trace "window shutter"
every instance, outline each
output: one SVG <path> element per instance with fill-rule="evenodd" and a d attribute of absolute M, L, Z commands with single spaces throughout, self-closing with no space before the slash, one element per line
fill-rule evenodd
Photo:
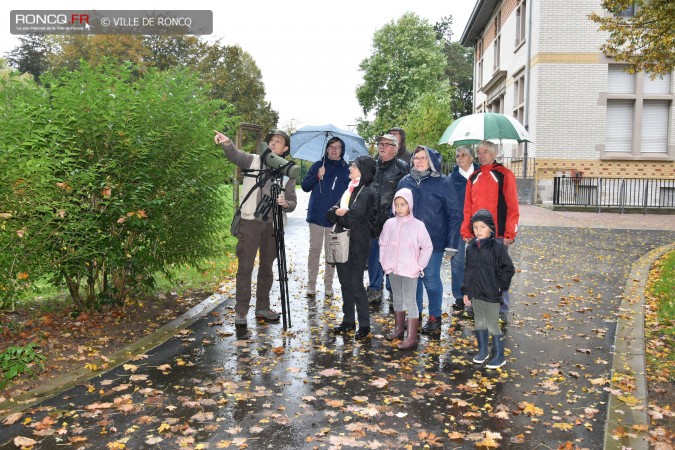
<path fill-rule="evenodd" d="M 670 73 L 663 76 L 663 78 L 658 77 L 653 80 L 650 79 L 650 73 L 646 73 L 644 81 L 644 94 L 670 94 Z"/>
<path fill-rule="evenodd" d="M 649 101 L 645 100 L 643 104 L 642 126 L 641 135 L 641 152 L 646 153 L 667 153 L 667 135 L 668 127 L 669 105 L 669 101 Z"/>
<path fill-rule="evenodd" d="M 607 105 L 607 114 L 605 144 L 605 152 L 623 152 L 630 153 L 632 150 L 632 138 L 634 107 L 634 100 L 608 100 Z"/>
<path fill-rule="evenodd" d="M 615 94 L 630 94 L 635 93 L 635 74 L 630 74 L 624 71 L 625 65 L 612 64 L 608 66 L 608 93 Z"/>

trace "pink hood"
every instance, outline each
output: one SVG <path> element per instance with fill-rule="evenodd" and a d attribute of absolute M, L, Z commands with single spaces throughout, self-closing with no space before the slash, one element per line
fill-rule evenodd
<path fill-rule="evenodd" d="M 392 201 L 392 212 L 396 217 L 396 212 L 394 202 L 397 197 L 401 197 L 405 199 L 408 204 L 411 216 L 413 213 L 413 204 L 414 204 L 412 192 L 409 188 L 403 188 L 398 190 L 395 195 Z"/>

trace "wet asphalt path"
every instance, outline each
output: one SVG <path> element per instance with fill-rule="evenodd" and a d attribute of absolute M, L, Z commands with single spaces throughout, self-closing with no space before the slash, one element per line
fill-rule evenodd
<path fill-rule="evenodd" d="M 314 301 L 304 297 L 307 238 L 302 213 L 289 219 L 286 238 L 293 326 L 285 332 L 279 324 L 254 323 L 251 310 L 248 333 L 238 333 L 233 326 L 233 296 L 191 327 L 139 358 L 31 408 L 13 425 L 0 427 L 0 448 L 15 448 L 11 441 L 18 435 L 38 440 L 37 448 L 126 448 L 130 449 L 227 448 L 394 448 L 417 447 L 476 448 L 477 443 L 497 442 L 501 449 L 557 448 L 568 443 L 579 448 L 602 449 L 608 396 L 603 379 L 609 379 L 619 305 L 631 266 L 646 252 L 675 241 L 674 231 L 624 230 L 523 226 L 511 251 L 517 270 L 511 290 L 513 315 L 506 331 L 507 365 L 501 370 L 487 370 L 470 362 L 474 352 L 471 321 L 451 317 L 449 267 L 446 263 L 445 323 L 440 337 L 422 337 L 417 351 L 398 351 L 382 337 L 393 326 L 386 302 L 372 313 L 373 338 L 361 345 L 352 338 L 332 335 L 328 329 L 341 319 L 338 278 L 334 281 L 337 299 L 325 300 L 320 292 Z"/>

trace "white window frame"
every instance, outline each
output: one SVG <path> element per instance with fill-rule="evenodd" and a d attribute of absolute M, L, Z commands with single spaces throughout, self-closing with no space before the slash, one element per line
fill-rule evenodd
<path fill-rule="evenodd" d="M 644 72 L 629 74 L 621 72 L 626 66 L 622 64 L 608 64 L 608 91 L 604 96 L 604 103 L 607 108 L 605 134 L 605 143 L 598 146 L 601 159 L 648 160 L 675 160 L 675 146 L 669 144 L 669 125 L 673 119 L 672 114 L 675 96 L 670 87 L 673 74 L 669 74 L 663 79 L 651 80 L 650 75 Z M 659 111 L 666 111 L 666 118 Z M 651 134 L 643 137 L 643 132 Z M 644 123 L 645 117 L 650 123 Z"/>
<path fill-rule="evenodd" d="M 518 6 L 516 10 L 516 24 L 515 47 L 516 51 L 525 41 L 526 37 L 526 2 L 527 1 L 523 0 Z"/>
<path fill-rule="evenodd" d="M 493 73 L 497 72 L 500 68 L 500 63 L 501 41 L 501 11 L 498 11 L 496 16 L 494 20 L 495 34 L 494 42 L 493 44 L 494 48 L 493 69 Z"/>

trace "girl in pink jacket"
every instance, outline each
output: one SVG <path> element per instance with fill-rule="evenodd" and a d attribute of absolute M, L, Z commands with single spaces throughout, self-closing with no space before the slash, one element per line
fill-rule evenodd
<path fill-rule="evenodd" d="M 408 334 L 405 340 L 397 345 L 398 349 L 408 349 L 416 347 L 418 342 L 417 333 L 419 322 L 419 312 L 416 301 L 416 290 L 419 277 L 425 276 L 423 270 L 427 266 L 433 250 L 433 246 L 429 235 L 423 222 L 415 218 L 412 213 L 413 207 L 413 199 L 412 192 L 407 187 L 395 192 L 392 208 L 394 217 L 387 220 L 380 235 L 379 241 L 380 251 L 380 260 L 384 273 L 389 275 L 392 290 L 395 315 L 395 329 L 387 338 L 391 340 L 403 338 L 405 329 L 406 309 L 409 316 L 407 323 Z"/>

